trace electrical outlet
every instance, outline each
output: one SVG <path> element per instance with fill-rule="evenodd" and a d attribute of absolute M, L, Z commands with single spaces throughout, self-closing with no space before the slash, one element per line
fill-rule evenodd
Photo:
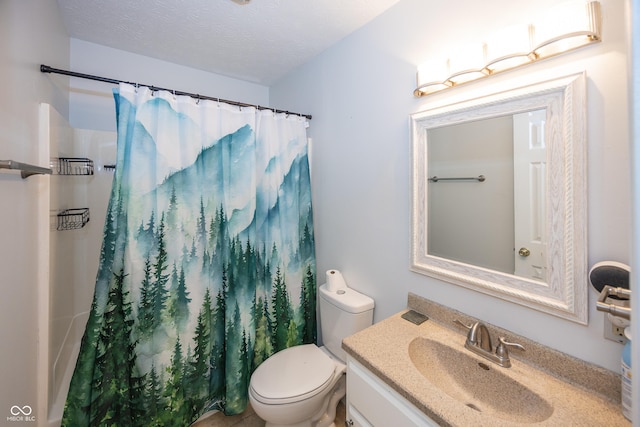
<path fill-rule="evenodd" d="M 613 324 L 610 320 L 608 316 L 604 316 L 604 338 L 617 342 L 621 343 L 623 344 L 627 342 L 627 338 L 624 335 L 624 327 Z"/>

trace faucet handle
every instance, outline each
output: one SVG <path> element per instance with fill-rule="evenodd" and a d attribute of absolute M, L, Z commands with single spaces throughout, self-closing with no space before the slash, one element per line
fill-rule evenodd
<path fill-rule="evenodd" d="M 507 342 L 505 338 L 503 337 L 499 337 L 499 343 L 495 350 L 496 356 L 500 357 L 501 358 L 508 358 L 508 352 L 507 348 L 508 346 L 518 348 L 524 351 L 525 351 L 525 349 L 522 345 L 517 343 Z"/>
<path fill-rule="evenodd" d="M 467 329 L 467 343 L 470 343 L 475 344 L 476 342 L 475 331 L 474 326 L 477 324 L 467 325 L 458 319 L 455 319 L 454 322 L 462 326 Z"/>
<path fill-rule="evenodd" d="M 472 329 L 473 325 L 467 325 L 458 319 L 455 319 L 454 322 L 464 327 L 469 331 Z"/>

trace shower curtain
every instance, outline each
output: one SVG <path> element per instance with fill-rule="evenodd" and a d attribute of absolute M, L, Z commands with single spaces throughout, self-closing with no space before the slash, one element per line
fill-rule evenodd
<path fill-rule="evenodd" d="M 316 274 L 306 127 L 304 118 L 185 97 L 122 83 L 115 93 L 118 132 L 117 163 L 107 215 L 93 302 L 65 407 L 62 426 L 187 426 L 208 410 L 219 409 L 232 416 L 246 409 L 249 378 L 254 369 L 274 352 L 294 345 L 316 342 Z"/>

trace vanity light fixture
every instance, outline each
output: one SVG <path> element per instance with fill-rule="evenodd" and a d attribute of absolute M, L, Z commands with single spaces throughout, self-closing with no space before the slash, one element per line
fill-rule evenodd
<path fill-rule="evenodd" d="M 418 88 L 416 91 L 421 88 L 421 81 L 430 83 L 424 83 L 430 87 L 431 92 L 439 91 L 452 86 L 453 84 L 449 79 L 449 59 L 445 60 L 435 60 L 427 61 L 420 65 L 417 72 L 418 80 Z M 417 97 L 422 95 L 414 93 Z"/>
<path fill-rule="evenodd" d="M 470 44 L 457 49 L 449 58 L 449 69 L 456 71 L 447 78 L 453 85 L 457 85 L 483 77 L 488 73 L 484 65 L 484 44 Z"/>
<path fill-rule="evenodd" d="M 489 37 L 485 44 L 487 63 L 485 67 L 490 75 L 497 72 L 504 71 L 524 65 L 531 62 L 531 25 L 513 25 L 496 32 Z"/>
<path fill-rule="evenodd" d="M 431 60 L 418 67 L 417 78 L 417 87 L 414 91 L 414 96 L 419 97 L 515 68 L 532 63 L 601 41 L 601 7 L 598 1 L 579 0 L 561 4 L 552 8 L 529 24 L 516 25 L 500 30 L 488 38 L 485 42 L 456 49 L 456 53 L 446 58 Z"/>

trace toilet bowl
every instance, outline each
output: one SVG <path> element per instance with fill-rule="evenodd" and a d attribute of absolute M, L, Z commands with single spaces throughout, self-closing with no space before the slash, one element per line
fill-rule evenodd
<path fill-rule="evenodd" d="M 322 285 L 319 290 L 320 321 L 321 329 L 326 347 L 319 347 L 314 344 L 308 344 L 291 347 L 275 353 L 261 364 L 252 374 L 249 389 L 249 400 L 256 414 L 266 422 L 266 427 L 335 427 L 334 421 L 337 403 L 346 395 L 346 375 L 345 354 L 341 347 L 342 339 L 372 325 L 374 303 L 371 298 L 347 287 L 329 291 L 326 285 Z"/>
<path fill-rule="evenodd" d="M 343 398 L 346 392 L 345 372 L 347 366 L 332 357 L 325 348 L 320 348 L 313 344 L 290 347 L 277 353 L 264 362 L 251 377 L 249 392 L 250 403 L 258 416 L 266 421 L 266 427 L 284 426 L 299 427 L 334 427 L 335 409 L 339 400 Z"/>

